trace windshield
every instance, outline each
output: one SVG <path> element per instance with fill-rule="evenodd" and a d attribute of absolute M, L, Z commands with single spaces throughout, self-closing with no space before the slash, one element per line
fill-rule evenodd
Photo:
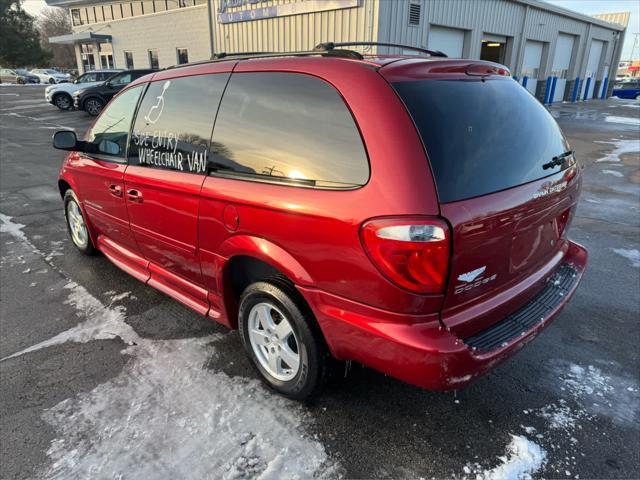
<path fill-rule="evenodd" d="M 567 165 L 561 164 L 543 167 L 555 157 L 566 152 L 569 148 L 556 122 L 542 105 L 524 88 L 512 79 L 502 77 L 485 80 L 423 80 L 394 83 L 393 86 L 403 100 L 415 123 L 424 144 L 435 178 L 440 202 L 450 202 L 488 194 L 536 180 L 557 172 Z"/>
<path fill-rule="evenodd" d="M 61 73 L 55 70 L 49 69 L 45 71 L 48 74 L 58 74 Z"/>
<path fill-rule="evenodd" d="M 16 69 L 15 72 L 20 75 L 30 75 L 30 74 L 27 70 L 23 69 Z"/>

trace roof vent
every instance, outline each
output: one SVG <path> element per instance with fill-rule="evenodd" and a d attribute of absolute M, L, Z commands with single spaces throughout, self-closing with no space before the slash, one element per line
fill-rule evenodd
<path fill-rule="evenodd" d="M 421 8 L 421 4 L 415 3 L 410 3 L 409 6 L 409 25 L 416 26 L 420 25 Z"/>

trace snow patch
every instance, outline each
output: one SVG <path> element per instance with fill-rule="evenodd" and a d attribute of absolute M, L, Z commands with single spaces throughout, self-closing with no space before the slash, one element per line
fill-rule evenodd
<path fill-rule="evenodd" d="M 599 141 L 595 143 L 610 144 L 615 146 L 614 150 L 605 156 L 597 160 L 596 162 L 617 162 L 621 161 L 620 156 L 624 154 L 640 152 L 640 139 L 618 139 L 620 140 L 603 141 Z"/>
<path fill-rule="evenodd" d="M 619 249 L 613 248 L 612 250 L 617 254 L 626 258 L 630 260 L 632 267 L 640 268 L 640 251 L 636 249 Z"/>
<path fill-rule="evenodd" d="M 636 126 L 640 125 L 640 119 L 632 117 L 610 116 L 606 116 L 604 120 L 609 123 L 614 123 L 631 125 Z"/>
<path fill-rule="evenodd" d="M 4 233 L 8 233 L 17 239 L 25 242 L 29 242 L 26 236 L 22 230 L 26 225 L 12 222 L 12 217 L 0 213 L 0 232 Z"/>
<path fill-rule="evenodd" d="M 211 357 L 213 336 L 196 339 L 160 341 L 143 340 L 138 346 L 129 348 L 123 352 L 133 357 L 121 375 L 87 393 L 65 400 L 45 413 L 44 419 L 55 427 L 58 435 L 47 452 L 54 462 L 46 474 L 46 478 L 177 478 L 188 479 L 215 478 L 219 479 L 254 478 L 262 479 L 332 477 L 338 473 L 328 463 L 326 454 L 321 444 L 306 437 L 302 429 L 307 416 L 300 405 L 269 393 L 257 381 L 233 379 L 222 373 L 215 373 L 203 368 Z"/>
<path fill-rule="evenodd" d="M 132 328 L 124 322 L 125 307 L 118 306 L 112 308 L 106 307 L 83 287 L 71 281 L 64 288 L 70 290 L 68 297 L 64 303 L 75 307 L 79 315 L 88 319 L 78 325 L 51 338 L 1 359 L 2 361 L 45 348 L 69 342 L 84 343 L 94 340 L 120 338 L 129 345 L 139 342 L 140 338 Z"/>
<path fill-rule="evenodd" d="M 131 478 L 232 479 L 241 478 L 280 479 L 333 478 L 339 475 L 339 468 L 329 460 L 322 444 L 306 436 L 304 426 L 310 419 L 301 405 L 272 394 L 256 380 L 234 378 L 204 368 L 211 358 L 218 335 L 180 340 L 152 340 L 141 337 L 125 321 L 126 308 L 112 304 L 129 296 L 129 292 L 111 295 L 111 302 L 107 307 L 80 285 L 71 282 L 64 287 L 69 291 L 66 303 L 73 306 L 84 321 L 70 329 L 13 355 L 9 358 L 65 342 L 83 342 L 120 337 L 129 347 L 122 352 L 130 358 L 120 375 L 94 389 L 63 401 L 43 413 L 43 418 L 54 427 L 57 435 L 46 452 L 53 462 L 41 476 L 54 479 L 81 478 Z"/>
<path fill-rule="evenodd" d="M 621 172 L 614 170 L 608 170 L 604 169 L 606 170 L 602 170 L 602 173 L 607 175 L 611 175 L 620 178 L 624 177 L 624 174 Z"/>
<path fill-rule="evenodd" d="M 491 469 L 485 470 L 478 464 L 469 464 L 464 467 L 463 470 L 466 474 L 473 473 L 475 479 L 482 480 L 524 480 L 531 479 L 533 474 L 542 468 L 545 464 L 547 460 L 547 453 L 540 446 L 523 436 L 511 435 L 511 441 L 507 447 L 506 455 L 499 457 L 501 464 Z"/>

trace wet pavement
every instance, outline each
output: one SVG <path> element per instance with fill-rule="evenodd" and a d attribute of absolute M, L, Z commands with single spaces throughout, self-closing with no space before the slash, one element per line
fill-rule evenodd
<path fill-rule="evenodd" d="M 509 361 L 464 390 L 443 394 L 423 391 L 358 366 L 313 403 L 304 405 L 282 399 L 261 386 L 243 353 L 237 333 L 225 330 L 121 272 L 104 257 L 80 256 L 68 239 L 55 178 L 64 154 L 51 148 L 51 134 L 58 128 L 72 128 L 83 134 L 92 120 L 82 112 L 62 112 L 44 102 L 42 87 L 0 87 L 0 359 L 0 478 L 276 478 L 344 477 L 355 478 L 468 478 L 530 474 L 535 478 L 640 478 L 640 293 L 640 103 L 617 100 L 555 105 L 551 108 L 585 169 L 583 193 L 569 236 L 589 248 L 589 267 L 573 300 L 547 330 Z"/>

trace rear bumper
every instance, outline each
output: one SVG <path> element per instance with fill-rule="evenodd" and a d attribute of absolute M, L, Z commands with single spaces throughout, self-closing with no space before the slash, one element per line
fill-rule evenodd
<path fill-rule="evenodd" d="M 486 330 L 466 339 L 459 338 L 452 332 L 442 326 L 437 315 L 417 316 L 401 315 L 383 311 L 347 300 L 318 290 L 299 287 L 301 291 L 313 309 L 332 353 L 338 359 L 356 361 L 411 384 L 427 389 L 444 391 L 462 387 L 508 358 L 530 341 L 556 317 L 572 296 L 579 284 L 587 263 L 587 252 L 582 246 L 569 241 L 569 249 L 560 264 L 546 280 L 547 284 L 539 294 L 529 303 Z"/>

